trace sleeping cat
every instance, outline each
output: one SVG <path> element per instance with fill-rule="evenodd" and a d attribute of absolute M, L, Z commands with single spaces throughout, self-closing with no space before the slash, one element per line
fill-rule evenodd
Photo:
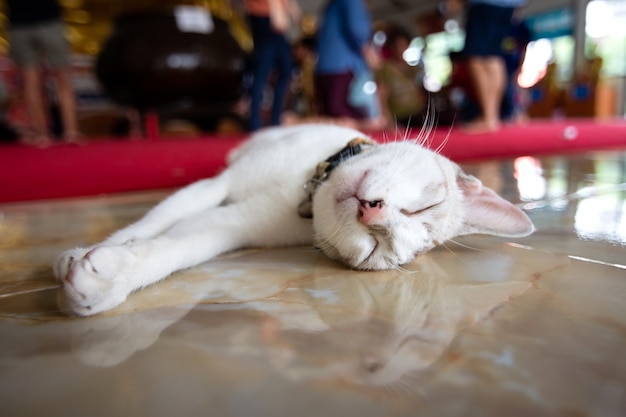
<path fill-rule="evenodd" d="M 62 284 L 59 301 L 60 308 L 69 313 L 86 316 L 109 310 L 122 303 L 131 292 L 161 280 L 176 271 L 199 264 L 225 252 L 244 247 L 271 247 L 314 244 L 330 257 L 358 270 L 380 270 L 397 268 L 439 244 L 460 235 L 480 233 L 511 237 L 526 236 L 535 229 L 523 212 L 486 187 L 477 179 L 463 173 L 458 165 L 412 141 L 397 141 L 378 145 L 356 130 L 332 125 L 300 125 L 266 129 L 256 134 L 229 156 L 228 168 L 216 177 L 198 181 L 178 191 L 156 206 L 141 219 L 94 246 L 68 250 L 59 257 L 54 266 L 55 275 Z"/>

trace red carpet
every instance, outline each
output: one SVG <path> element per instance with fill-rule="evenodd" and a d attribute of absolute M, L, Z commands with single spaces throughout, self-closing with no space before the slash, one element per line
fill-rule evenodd
<path fill-rule="evenodd" d="M 199 139 L 164 139 L 153 141 L 96 140 L 83 146 L 71 145 L 59 145 L 42 150 L 19 145 L 0 145 L 0 202 L 47 199 L 174 187 L 182 186 L 198 179 L 214 175 L 223 168 L 227 152 L 242 141 L 242 137 L 228 137 L 209 136 Z M 441 153 L 458 162 L 490 158 L 502 158 L 529 155 L 537 156 L 609 149 L 626 149 L 626 120 L 599 122 L 584 120 L 568 120 L 563 122 L 538 121 L 522 126 L 506 127 L 496 133 L 477 135 L 468 135 L 456 129 L 438 128 L 427 145 L 433 149 L 441 148 Z M 372 134 L 380 141 L 396 139 L 395 132 Z"/>

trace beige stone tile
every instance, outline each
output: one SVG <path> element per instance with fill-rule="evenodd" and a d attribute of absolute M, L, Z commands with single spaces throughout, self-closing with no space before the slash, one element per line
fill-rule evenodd
<path fill-rule="evenodd" d="M 83 319 L 64 317 L 55 306 L 56 285 L 49 267 L 59 252 L 69 247 L 93 243 L 135 219 L 166 194 L 162 192 L 0 206 L 0 415 L 5 416 L 161 416 L 208 415 L 231 416 L 575 416 L 622 416 L 626 406 L 626 282 L 623 221 L 624 173 L 619 169 L 622 153 L 602 153 L 583 158 L 554 158 L 542 164 L 539 178 L 549 178 L 549 187 L 530 198 L 519 199 L 512 161 L 497 161 L 467 167 L 490 180 L 499 191 L 526 206 L 539 229 L 533 236 L 515 241 L 481 236 L 464 237 L 434 250 L 396 272 L 352 272 L 309 247 L 238 251 L 183 272 L 130 296 L 126 304 L 109 313 Z"/>

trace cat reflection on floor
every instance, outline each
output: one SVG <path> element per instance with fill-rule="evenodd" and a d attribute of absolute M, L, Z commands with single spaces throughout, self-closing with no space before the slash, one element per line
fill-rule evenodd
<path fill-rule="evenodd" d="M 330 380 L 343 380 L 354 384 L 378 387 L 391 387 L 408 373 L 425 370 L 441 356 L 461 329 L 472 326 L 489 315 L 496 308 L 530 288 L 530 282 L 517 281 L 494 283 L 466 284 L 452 282 L 438 266 L 426 255 L 410 265 L 420 267 L 419 271 L 412 274 L 398 273 L 381 275 L 373 279 L 345 278 L 345 292 L 349 292 L 358 300 L 350 314 L 337 314 L 335 309 L 315 309 L 321 320 L 329 326 L 325 331 L 312 332 L 295 329 L 276 332 L 275 338 L 276 346 L 289 346 L 295 353 L 293 363 L 285 362 L 281 367 L 287 375 L 295 379 L 308 378 Z"/>
<path fill-rule="evenodd" d="M 268 129 L 257 133 L 231 155 L 228 168 L 217 177 L 199 181 L 180 190 L 162 202 L 135 223 L 117 232 L 102 242 L 89 247 L 71 249 L 61 254 L 54 266 L 55 275 L 62 285 L 59 295 L 60 308 L 70 314 L 89 316 L 115 308 L 126 300 L 130 293 L 159 281 L 178 271 L 203 263 L 225 252 L 248 247 L 276 247 L 314 245 L 332 259 L 339 260 L 352 269 L 373 271 L 398 269 L 416 257 L 457 236 L 478 233 L 512 237 L 526 236 L 534 231 L 532 223 L 522 211 L 499 196 L 473 176 L 465 174 L 456 163 L 419 145 L 420 139 L 377 144 L 360 132 L 343 127 L 328 125 L 303 125 Z"/>
<path fill-rule="evenodd" d="M 170 307 L 117 316 L 96 318 L 71 324 L 78 330 L 74 338 L 74 353 L 85 363 L 96 366 L 114 366 L 136 355 L 151 355 L 142 350 L 169 337 L 166 329 L 188 314 L 201 314 L 192 321 L 199 327 L 186 328 L 197 346 L 206 351 L 206 355 L 260 357 L 287 378 L 295 381 L 306 380 L 345 381 L 355 385 L 389 388 L 401 383 L 404 375 L 425 370 L 442 356 L 459 331 L 474 325 L 503 304 L 524 292 L 531 284 L 525 281 L 478 283 L 451 278 L 427 254 L 407 265 L 407 271 L 343 274 L 337 265 L 337 274 L 311 281 L 307 287 L 292 287 L 268 301 L 242 304 L 235 309 L 211 305 Z M 339 306 L 324 302 L 310 294 L 328 292 L 336 295 L 342 302 Z M 174 341 L 164 345 L 182 349 L 176 342 L 187 339 L 180 329 L 175 332 Z M 231 287 L 235 293 L 230 295 L 234 300 L 239 298 L 236 287 Z"/>

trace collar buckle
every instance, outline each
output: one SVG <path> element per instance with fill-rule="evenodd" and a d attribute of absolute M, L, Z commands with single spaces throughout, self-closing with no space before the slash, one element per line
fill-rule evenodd
<path fill-rule="evenodd" d="M 304 188 L 307 193 L 307 198 L 298 205 L 298 212 L 301 218 L 312 218 L 312 202 L 313 196 L 317 189 L 329 176 L 331 172 L 343 161 L 362 152 L 364 146 L 369 147 L 378 144 L 373 140 L 361 137 L 357 137 L 349 142 L 347 145 L 338 152 L 319 164 L 317 165 L 314 176 L 304 184 Z"/>

